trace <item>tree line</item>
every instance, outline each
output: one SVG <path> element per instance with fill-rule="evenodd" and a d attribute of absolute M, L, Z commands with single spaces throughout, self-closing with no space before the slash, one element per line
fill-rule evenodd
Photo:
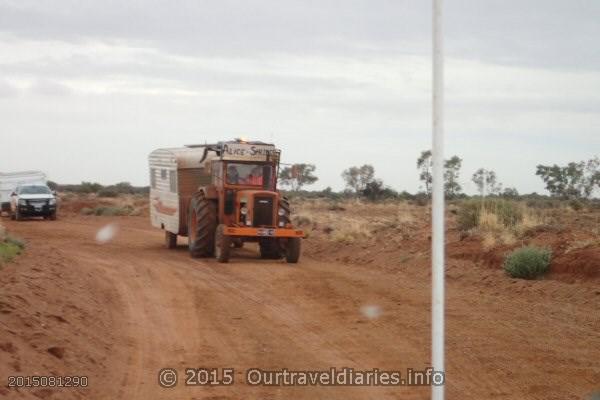
<path fill-rule="evenodd" d="M 537 165 L 535 174 L 543 180 L 546 189 L 552 197 L 560 199 L 590 199 L 595 191 L 600 189 L 600 158 L 595 157 L 589 160 L 569 163 L 565 166 L 553 165 Z M 341 174 L 345 184 L 344 194 L 350 194 L 374 200 L 388 198 L 394 198 L 411 196 L 406 192 L 399 193 L 385 184 L 382 180 L 375 177 L 375 168 L 369 164 L 360 166 L 353 166 L 344 170 Z M 480 196 L 500 196 L 508 198 L 515 198 L 520 195 L 514 187 L 503 187 L 495 171 L 481 167 L 477 169 L 471 176 L 471 180 L 474 184 Z M 279 175 L 280 183 L 294 192 L 302 191 L 304 187 L 317 182 L 318 178 L 315 174 L 316 168 L 315 164 L 292 164 L 281 169 Z M 465 197 L 460 180 L 463 159 L 455 155 L 444 161 L 444 189 L 446 198 L 451 199 Z M 432 189 L 432 170 L 433 162 L 431 150 L 424 150 L 417 159 L 416 166 L 422 186 L 416 196 L 430 198 Z M 332 192 L 331 188 L 326 188 L 325 192 Z"/>

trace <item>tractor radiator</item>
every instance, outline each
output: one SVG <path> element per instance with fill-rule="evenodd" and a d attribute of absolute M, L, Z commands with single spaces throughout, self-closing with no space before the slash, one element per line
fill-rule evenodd
<path fill-rule="evenodd" d="M 256 196 L 254 200 L 253 221 L 253 226 L 257 227 L 262 226 L 273 226 L 273 214 L 274 198 L 271 196 Z"/>

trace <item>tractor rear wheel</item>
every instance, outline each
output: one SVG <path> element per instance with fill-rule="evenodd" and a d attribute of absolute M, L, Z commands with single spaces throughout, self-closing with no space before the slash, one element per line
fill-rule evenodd
<path fill-rule="evenodd" d="M 188 244 L 190 253 L 192 257 L 207 257 L 214 255 L 215 235 L 217 217 L 216 202 L 206 199 L 203 193 L 200 192 L 195 194 L 191 199 L 188 215 Z"/>
<path fill-rule="evenodd" d="M 226 263 L 229 261 L 231 248 L 231 237 L 225 234 L 225 224 L 219 224 L 216 229 L 215 238 L 215 255 L 218 262 L 222 263 Z"/>
<path fill-rule="evenodd" d="M 297 263 L 299 259 L 301 251 L 301 238 L 296 237 L 287 239 L 286 250 L 286 261 L 289 263 Z"/>
<path fill-rule="evenodd" d="M 168 249 L 172 249 L 176 248 L 177 244 L 177 235 L 171 232 L 167 231 L 165 231 L 165 242 L 166 246 Z"/>
<path fill-rule="evenodd" d="M 259 238 L 259 243 L 261 258 L 266 259 L 282 259 L 282 253 L 280 245 L 279 240 L 275 238 Z"/>

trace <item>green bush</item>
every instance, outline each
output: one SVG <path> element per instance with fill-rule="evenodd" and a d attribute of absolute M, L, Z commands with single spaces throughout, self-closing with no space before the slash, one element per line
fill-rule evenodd
<path fill-rule="evenodd" d="M 21 253 L 25 246 L 25 242 L 20 239 L 7 235 L 4 241 L 0 241 L 0 264 L 4 262 L 8 262 L 17 255 Z"/>
<path fill-rule="evenodd" d="M 9 235 L 7 235 L 5 241 L 7 243 L 12 244 L 20 248 L 20 249 L 24 249 L 25 247 L 25 243 L 22 239 Z"/>
<path fill-rule="evenodd" d="M 533 279 L 547 272 L 551 258 L 551 250 L 543 248 L 539 248 L 534 246 L 527 246 L 515 250 L 506 256 L 504 263 L 504 269 L 512 278 Z"/>

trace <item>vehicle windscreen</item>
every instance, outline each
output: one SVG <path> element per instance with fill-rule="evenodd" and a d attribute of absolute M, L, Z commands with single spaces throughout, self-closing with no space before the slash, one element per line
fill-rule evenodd
<path fill-rule="evenodd" d="M 229 163 L 227 166 L 227 183 L 234 185 L 244 185 L 263 186 L 263 183 L 267 183 L 270 179 L 270 167 L 260 164 Z M 265 176 L 266 172 L 269 176 Z"/>
<path fill-rule="evenodd" d="M 50 189 L 46 186 L 39 186 L 35 185 L 37 186 L 24 186 L 19 189 L 18 193 L 21 194 L 51 194 L 51 193 Z"/>

